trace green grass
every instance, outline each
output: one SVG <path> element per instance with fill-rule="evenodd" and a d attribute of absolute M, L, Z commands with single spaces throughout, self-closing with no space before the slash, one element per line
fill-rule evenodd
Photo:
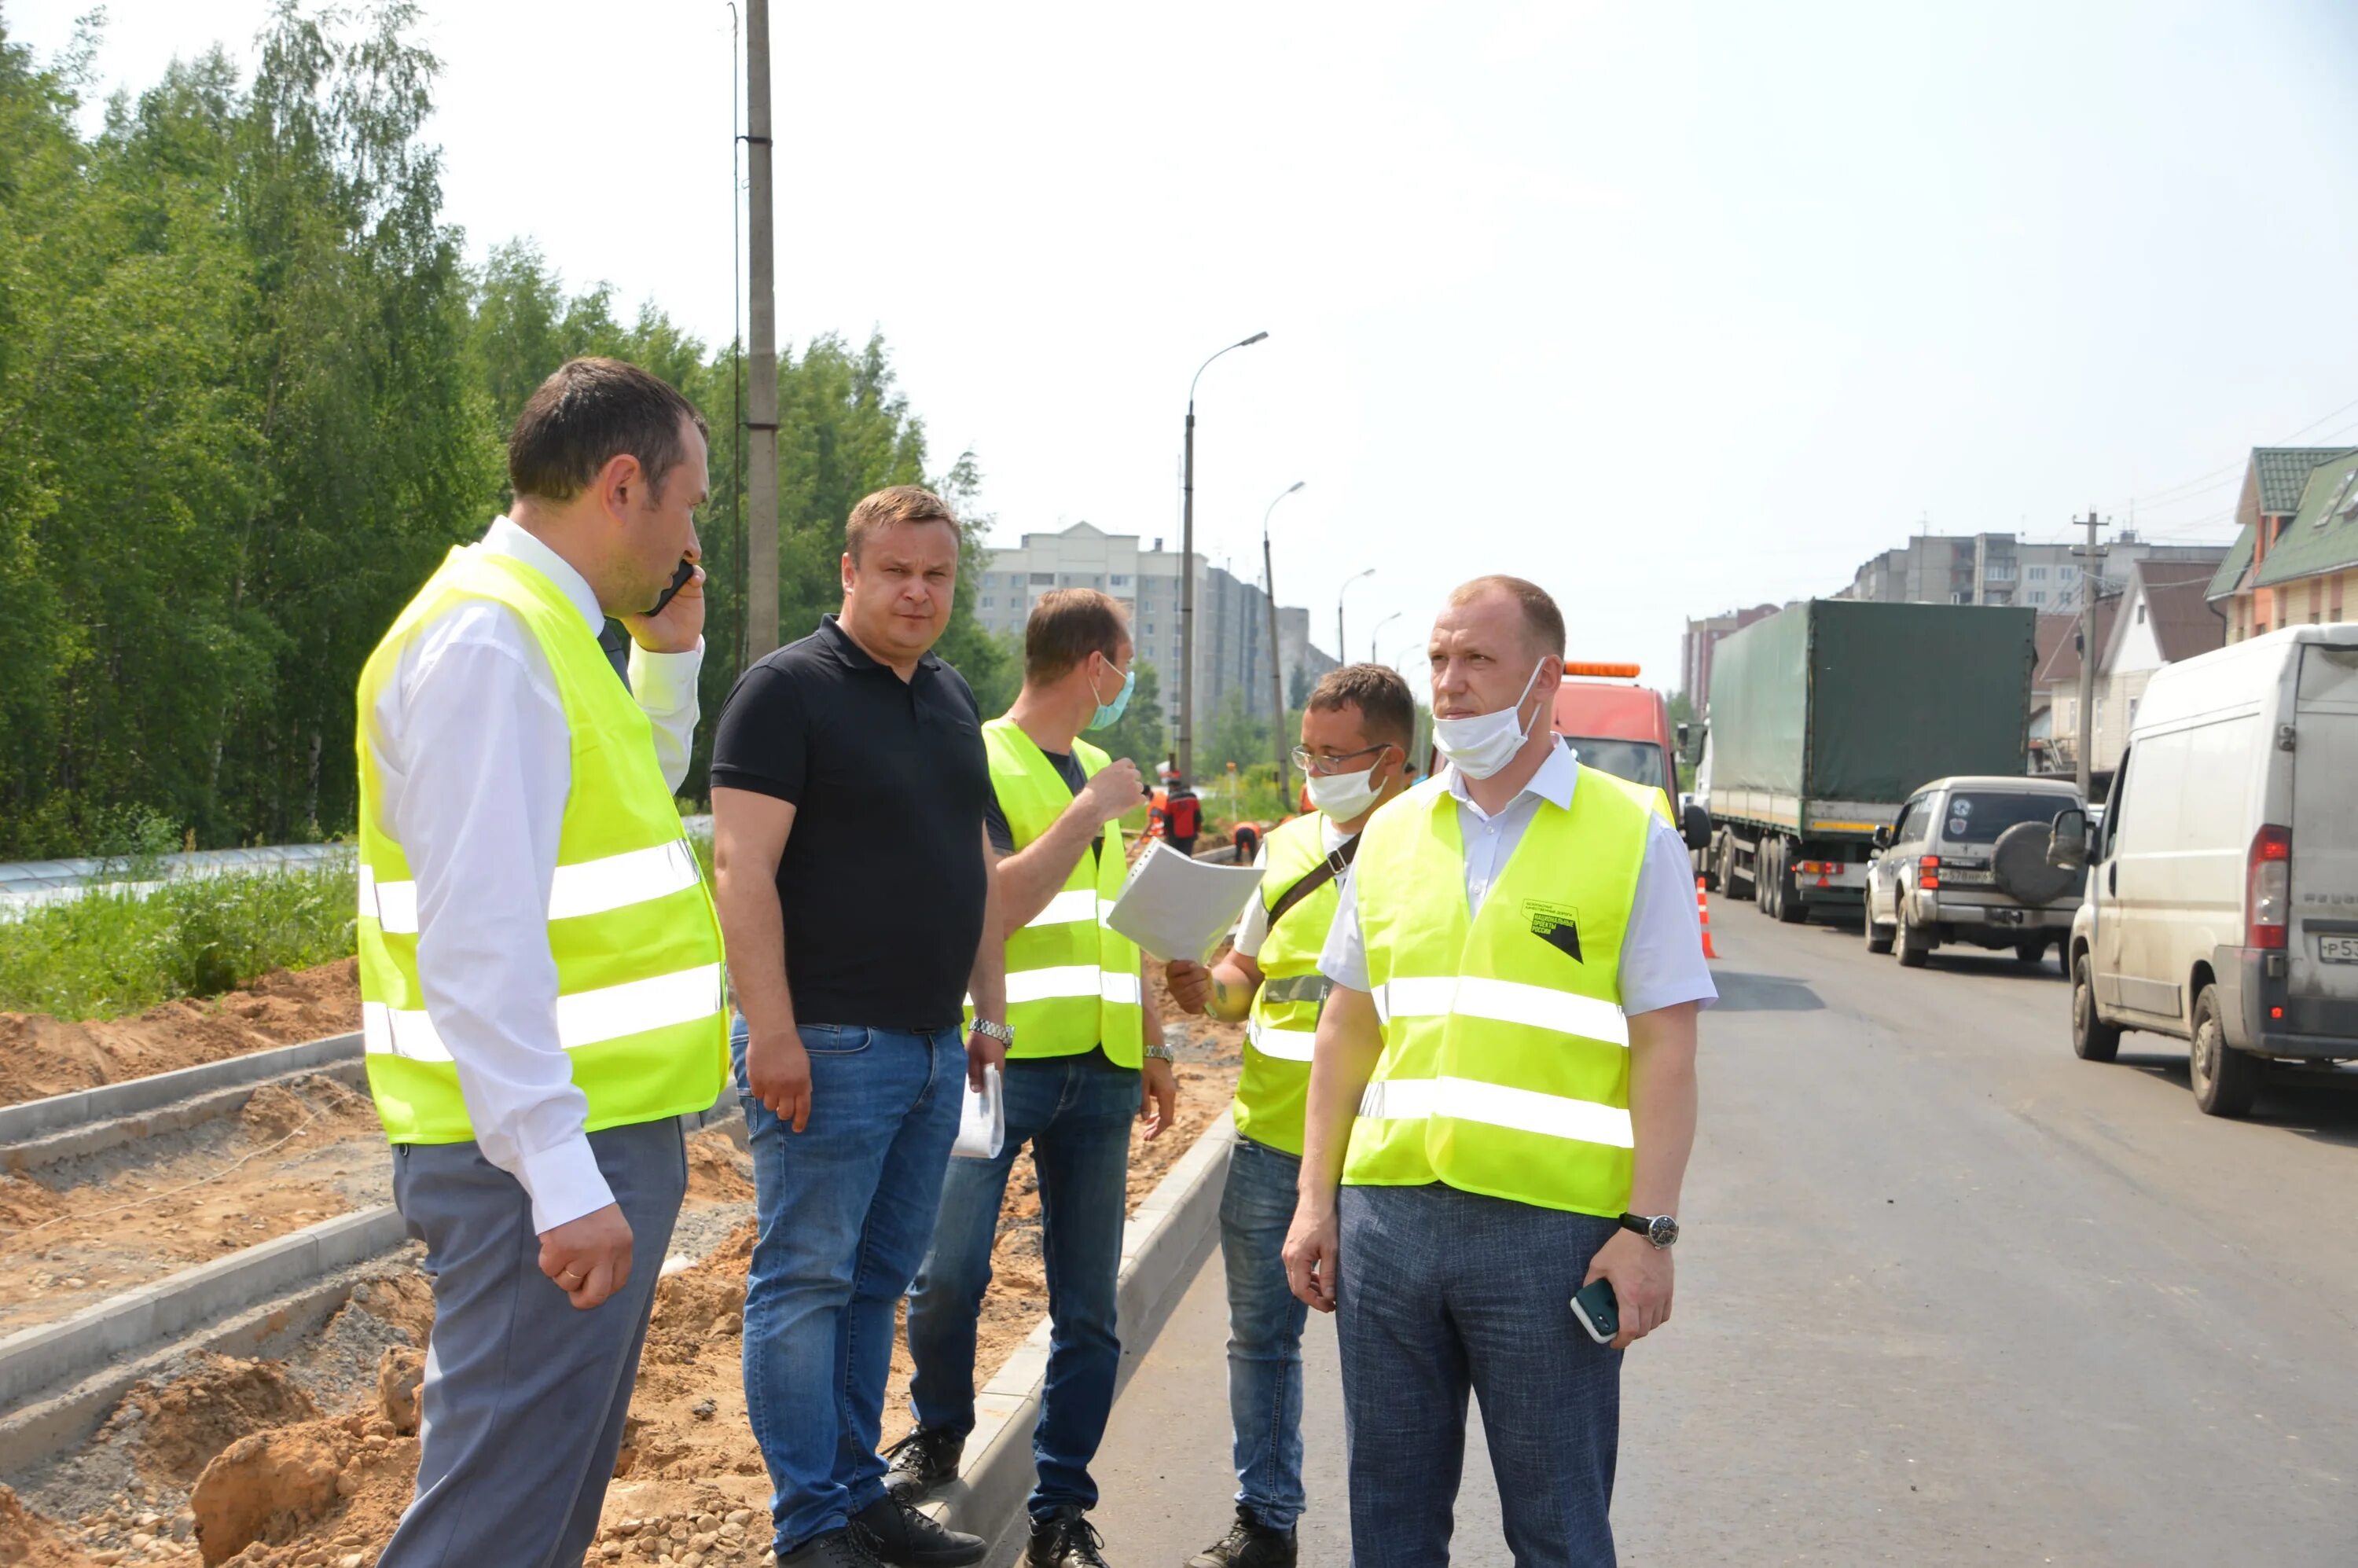
<path fill-rule="evenodd" d="M 218 996 L 280 968 L 300 968 L 349 957 L 355 951 L 356 871 L 349 865 L 227 875 L 177 882 L 146 894 L 100 892 L 0 922 L 0 1011 L 43 1012 L 71 1021 L 123 1016 L 178 998 Z"/>

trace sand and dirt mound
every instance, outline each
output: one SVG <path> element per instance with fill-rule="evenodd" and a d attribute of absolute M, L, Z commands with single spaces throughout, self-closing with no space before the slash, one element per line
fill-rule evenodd
<path fill-rule="evenodd" d="M 131 1018 L 68 1023 L 44 1014 L 0 1012 L 0 1104 L 14 1104 L 355 1031 L 360 1019 L 356 958 L 299 971 L 274 970 L 248 989 L 209 1000 L 177 1000 Z"/>

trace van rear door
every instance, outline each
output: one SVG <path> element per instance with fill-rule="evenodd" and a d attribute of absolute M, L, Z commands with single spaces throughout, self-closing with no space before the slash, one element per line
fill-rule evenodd
<path fill-rule="evenodd" d="M 2291 996 L 2358 1001 L 2358 810 L 2353 810 L 2353 780 L 2358 780 L 2358 645 L 2309 643 L 2302 646 L 2296 697 L 2290 880 L 2292 929 L 2287 934 Z"/>

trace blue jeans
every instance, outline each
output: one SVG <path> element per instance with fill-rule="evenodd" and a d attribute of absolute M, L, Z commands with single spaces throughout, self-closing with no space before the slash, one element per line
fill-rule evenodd
<path fill-rule="evenodd" d="M 959 1029 L 912 1032 L 817 1023 L 799 1026 L 811 1067 L 812 1104 L 806 1130 L 798 1135 L 746 1091 L 746 1025 L 740 1018 L 732 1033 L 732 1059 L 748 1121 L 757 1188 L 759 1235 L 749 1271 L 743 1330 L 743 1366 L 750 1421 L 773 1485 L 772 1509 L 777 1552 L 845 1525 L 850 1516 L 883 1497 L 883 1465 L 877 1450 L 899 1303 L 931 1233 L 962 1101 L 966 1058 Z"/>
<path fill-rule="evenodd" d="M 1308 1309 L 1289 1288 L 1282 1251 L 1296 1206 L 1300 1158 L 1243 1136 L 1232 1149 L 1220 1209 L 1220 1236 L 1229 1308 L 1228 1388 L 1238 1501 L 1261 1525 L 1277 1530 L 1292 1529 L 1304 1507 L 1301 1422 L 1303 1398 L 1301 1346 Z"/>
<path fill-rule="evenodd" d="M 1345 1400 L 1354 1568 L 1425 1568 L 1446 1562 L 1462 1462 L 1468 1390 L 1479 1398 L 1507 1541 L 1518 1568 L 1609 1568 L 1616 1561 L 1608 1515 L 1617 1446 L 1620 1354 L 1590 1341 L 1568 1305 L 1595 1252 L 1616 1231 L 1615 1221 L 1473 1195 L 1437 1184 L 1421 1186 L 1344 1186 L 1340 1195 L 1340 1261 L 1337 1325 Z"/>
<path fill-rule="evenodd" d="M 920 1429 L 965 1435 L 975 1426 L 976 1331 L 980 1306 L 991 1275 L 991 1251 L 1009 1171 L 1019 1147 L 1030 1142 L 1040 1186 L 1043 1251 L 1052 1321 L 1050 1357 L 1033 1446 L 1038 1480 L 1027 1507 L 1036 1520 L 1065 1508 L 1093 1509 L 1098 1494 L 1088 1471 L 1110 1411 L 1120 1364 L 1117 1289 L 1126 1209 L 1130 1130 L 1140 1108 L 1141 1074 L 1114 1065 L 1095 1050 L 1080 1055 L 1010 1060 L 1005 1068 L 1006 1139 L 998 1159 L 952 1159 L 933 1240 L 911 1297 L 907 1327 L 913 1362 L 912 1407 Z"/>

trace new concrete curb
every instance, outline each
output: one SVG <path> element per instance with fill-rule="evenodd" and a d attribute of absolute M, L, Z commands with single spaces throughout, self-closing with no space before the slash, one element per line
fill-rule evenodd
<path fill-rule="evenodd" d="M 1122 1361 L 1117 1382 L 1117 1399 L 1217 1238 L 1218 1210 L 1234 1136 L 1231 1119 L 1225 1114 L 1206 1130 L 1130 1217 L 1125 1227 L 1118 1292 Z M 1008 1537 L 1021 1549 L 1026 1501 L 1035 1476 L 1031 1444 L 1039 1414 L 1050 1342 L 1050 1322 L 1044 1317 L 977 1395 L 977 1427 L 968 1439 L 959 1478 L 925 1509 L 948 1527 L 981 1536 L 995 1544 L 990 1563 L 1005 1561 Z"/>
<path fill-rule="evenodd" d="M 0 1416 L 0 1476 L 13 1477 L 50 1465 L 72 1454 L 114 1411 L 124 1393 L 138 1380 L 168 1377 L 178 1357 L 195 1351 L 210 1351 L 243 1358 L 283 1354 L 323 1325 L 348 1302 L 356 1284 L 394 1265 L 402 1255 L 396 1252 L 309 1283 L 297 1292 L 252 1307 L 190 1337 L 152 1350 L 134 1359 L 116 1361 L 71 1387 Z"/>
<path fill-rule="evenodd" d="M 273 1086 L 288 1086 L 311 1077 L 330 1076 L 357 1089 L 366 1086 L 366 1066 L 357 1054 L 347 1060 L 331 1061 L 318 1067 L 205 1092 L 133 1116 L 86 1123 L 0 1148 L 0 1168 L 16 1174 L 104 1152 L 129 1143 L 176 1133 L 239 1113 L 260 1089 Z"/>
<path fill-rule="evenodd" d="M 354 1033 L 252 1053 L 195 1066 L 0 1108 L 0 1147 L 10 1148 L 39 1136 L 161 1109 L 224 1088 L 248 1085 L 341 1062 L 360 1060 L 362 1053 L 362 1035 Z"/>
<path fill-rule="evenodd" d="M 30 1327 L 0 1339 L 0 1412 L 108 1363 L 174 1342 L 251 1307 L 307 1286 L 352 1265 L 394 1250 L 406 1239 L 406 1224 L 391 1204 L 327 1220 L 97 1303 L 68 1318 Z"/>

